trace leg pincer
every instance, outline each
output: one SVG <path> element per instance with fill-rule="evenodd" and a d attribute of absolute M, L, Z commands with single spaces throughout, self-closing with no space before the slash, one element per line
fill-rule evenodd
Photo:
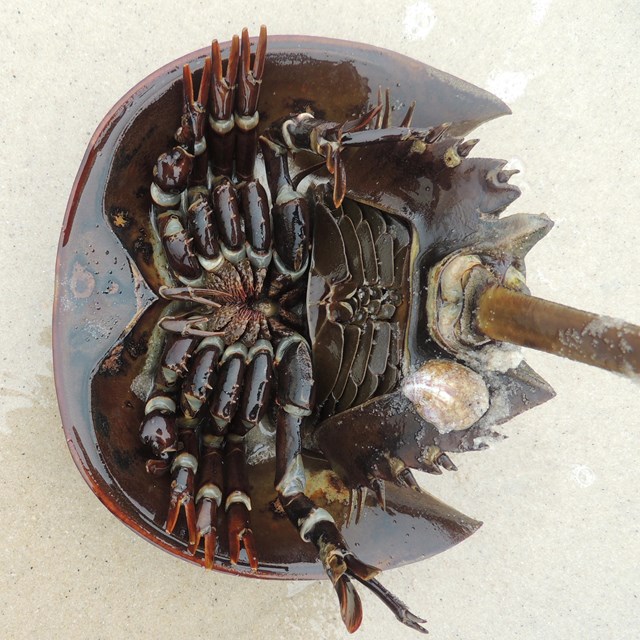
<path fill-rule="evenodd" d="M 193 78 L 189 65 L 183 66 L 183 111 L 180 125 L 175 134 L 175 139 L 178 145 L 159 156 L 153 170 L 153 181 L 151 187 L 152 198 L 160 213 L 179 207 L 182 192 L 189 187 L 206 184 L 207 170 L 207 163 L 205 135 L 207 106 L 211 73 L 211 59 L 207 57 L 205 61 L 197 100 L 194 95 Z"/>
<path fill-rule="evenodd" d="M 332 523 L 325 521 L 317 524 L 310 536 L 318 548 L 320 558 L 328 574 L 334 585 L 340 601 L 341 610 L 351 614 L 356 610 L 359 603 L 359 598 L 353 586 L 349 584 L 348 577 L 354 578 L 378 597 L 394 614 L 399 621 L 408 626 L 423 633 L 428 631 L 420 625 L 426 621 L 413 614 L 404 603 L 382 585 L 376 578 L 380 570 L 361 561 L 349 550 L 341 535 Z M 347 628 L 351 631 L 348 621 L 343 616 Z"/>
<path fill-rule="evenodd" d="M 174 458 L 171 468 L 172 476 L 170 500 L 166 526 L 167 533 L 172 533 L 177 523 L 180 510 L 184 507 L 188 533 L 189 546 L 196 544 L 196 520 L 194 496 L 195 475 L 198 468 L 198 440 L 194 425 L 190 425 L 180 429 L 179 442 L 179 451 Z"/>
<path fill-rule="evenodd" d="M 212 569 L 214 565 L 217 539 L 217 525 L 218 511 L 221 505 L 224 480 L 223 479 L 223 462 L 221 448 L 223 444 L 224 438 L 216 434 L 212 428 L 209 421 L 203 426 L 202 443 L 202 451 L 198 474 L 198 487 L 195 500 L 197 509 L 196 516 L 196 534 L 194 543 L 188 549 L 194 555 L 201 541 L 201 538 L 204 542 L 204 554 L 205 568 Z"/>
<path fill-rule="evenodd" d="M 368 589 L 380 599 L 394 614 L 399 621 L 409 627 L 422 633 L 428 633 L 428 630 L 422 626 L 427 621 L 419 617 L 412 613 L 403 602 L 381 584 L 378 580 L 374 578 L 367 580 L 361 578 L 357 575 L 352 576 Z"/>
<path fill-rule="evenodd" d="M 229 558 L 234 565 L 238 563 L 241 549 L 244 545 L 250 567 L 255 572 L 258 568 L 258 559 L 254 536 L 250 523 L 251 500 L 249 494 L 248 480 L 246 473 L 244 435 L 229 433 L 226 440 L 225 449 L 225 484 L 227 496 L 225 503 L 229 548 Z"/>
<path fill-rule="evenodd" d="M 175 137 L 176 141 L 187 149 L 194 157 L 194 167 L 189 180 L 189 187 L 201 187 L 207 183 L 208 160 L 206 151 L 207 147 L 205 134 L 207 115 L 207 105 L 209 97 L 209 86 L 211 78 L 211 57 L 206 57 L 201 77 L 201 81 L 197 98 L 194 94 L 193 78 L 189 64 L 183 65 L 183 112 L 180 126 L 176 132 Z"/>
<path fill-rule="evenodd" d="M 212 75 L 210 89 L 208 143 L 214 176 L 225 176 L 231 178 L 233 171 L 233 162 L 235 138 L 234 133 L 234 108 L 240 49 L 239 40 L 237 34 L 232 41 L 226 68 L 226 73 L 223 73 L 223 66 L 222 57 L 218 41 L 214 40 L 211 47 L 212 69 Z"/>
<path fill-rule="evenodd" d="M 239 180 L 243 181 L 252 178 L 256 155 L 257 141 L 257 128 L 259 121 L 259 114 L 257 107 L 264 70 L 266 54 L 267 32 L 264 24 L 260 30 L 253 65 L 251 65 L 251 46 L 247 28 L 242 31 L 241 63 L 238 75 L 238 86 L 234 116 L 236 128 L 236 147 L 235 151 L 236 171 Z"/>

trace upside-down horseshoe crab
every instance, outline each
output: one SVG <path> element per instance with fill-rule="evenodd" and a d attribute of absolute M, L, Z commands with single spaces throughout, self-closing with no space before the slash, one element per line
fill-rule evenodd
<path fill-rule="evenodd" d="M 214 44 L 211 58 L 183 71 L 181 89 L 161 96 L 170 113 L 129 126 L 147 127 L 116 150 L 104 199 L 109 224 L 131 258 L 139 313 L 99 365 L 92 380 L 92 416 L 99 455 L 113 463 L 107 475 L 134 503 L 117 503 L 102 487 L 100 496 L 125 521 L 164 547 L 207 566 L 264 576 L 329 574 L 339 596 L 343 621 L 352 632 L 363 616 L 350 576 L 377 594 L 405 624 L 424 631 L 422 622 L 375 579 L 376 569 L 429 556 L 468 536 L 479 524 L 423 494 L 410 469 L 439 473 L 456 468 L 449 453 L 480 448 L 493 433 L 491 427 L 553 396 L 552 390 L 505 343 L 526 344 L 626 373 L 638 373 L 639 329 L 530 298 L 524 279 L 524 256 L 552 225 L 545 216 L 499 215 L 519 195 L 503 162 L 469 157 L 475 142 L 462 139 L 477 123 L 505 112 L 497 100 L 460 86 L 457 103 L 445 94 L 428 114 L 418 97 L 415 116 L 422 128 L 411 128 L 412 105 L 400 126 L 393 126 L 389 93 L 372 100 L 368 85 L 330 109 L 301 79 L 299 93 L 285 101 L 279 83 L 289 83 L 286 53 L 265 59 L 266 35 L 263 31 L 254 55 L 247 34 L 224 49 Z M 393 557 L 374 540 L 393 515 L 399 538 L 421 521 L 408 546 Z M 282 102 L 257 103 L 263 74 Z M 70 274 L 79 299 L 89 276 L 80 269 Z M 254 169 L 259 130 L 262 162 Z M 139 423 L 147 452 L 135 443 Z M 429 81 L 444 86 L 451 80 L 435 75 Z M 139 172 L 146 176 L 148 190 L 140 188 Z M 182 104 L 182 118 L 175 116 L 175 103 Z M 351 553 L 355 540 L 363 561 Z M 331 61 L 324 71 L 337 73 Z"/>

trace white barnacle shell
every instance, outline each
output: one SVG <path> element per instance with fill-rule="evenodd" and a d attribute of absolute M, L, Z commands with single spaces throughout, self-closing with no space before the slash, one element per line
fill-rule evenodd
<path fill-rule="evenodd" d="M 414 405 L 417 412 L 423 419 L 436 427 L 440 433 L 444 434 L 454 430 L 464 430 L 472 425 L 485 414 L 489 407 L 489 392 L 484 379 L 477 373 L 464 365 L 448 360 L 433 360 L 428 362 L 405 380 L 402 389 L 403 393 Z"/>

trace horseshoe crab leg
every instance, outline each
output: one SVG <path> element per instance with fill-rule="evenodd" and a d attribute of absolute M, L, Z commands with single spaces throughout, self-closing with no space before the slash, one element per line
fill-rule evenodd
<path fill-rule="evenodd" d="M 237 91 L 234 117 L 236 129 L 236 147 L 235 151 L 236 171 L 239 180 L 248 180 L 252 178 L 257 146 L 257 126 L 259 122 L 259 114 L 257 107 L 264 69 L 267 33 L 266 27 L 262 24 L 256 48 L 253 64 L 251 66 L 251 44 L 247 29 L 242 29 L 241 62 L 237 80 Z"/>
<path fill-rule="evenodd" d="M 231 177 L 233 172 L 233 150 L 235 142 L 234 130 L 235 126 L 233 112 L 235 98 L 240 48 L 239 39 L 237 35 L 233 37 L 226 67 L 226 73 L 223 73 L 223 61 L 218 41 L 214 40 L 211 45 L 212 75 L 210 86 L 208 145 L 211 161 L 214 176 L 224 176 Z"/>
<path fill-rule="evenodd" d="M 399 621 L 413 629 L 424 634 L 428 633 L 427 629 L 422 626 L 427 620 L 420 618 L 411 612 L 403 602 L 381 584 L 377 579 L 373 578 L 367 580 L 363 579 L 356 574 L 352 574 L 355 579 L 378 597 L 394 614 Z"/>
<path fill-rule="evenodd" d="M 227 494 L 225 505 L 225 510 L 227 514 L 227 528 L 229 548 L 229 558 L 233 564 L 237 564 L 240 556 L 241 547 L 244 546 L 251 569 L 256 572 L 258 568 L 258 555 L 250 518 L 251 502 L 245 459 L 245 452 L 244 435 L 236 432 L 233 423 L 225 441 L 225 487 Z"/>
<path fill-rule="evenodd" d="M 491 339 L 536 349 L 626 375 L 640 375 L 640 327 L 623 321 L 579 310 L 535 297 L 494 284 L 481 292 L 476 299 L 476 327 L 479 332 Z"/>
<path fill-rule="evenodd" d="M 195 477 L 198 467 L 198 445 L 195 428 L 186 425 L 180 430 L 179 437 L 181 449 L 174 459 L 171 468 L 172 477 L 170 497 L 170 501 L 165 528 L 168 534 L 172 533 L 176 525 L 181 509 L 184 509 L 187 526 L 189 544 L 194 545 L 196 541 L 196 513 L 194 499 L 193 501 Z"/>
<path fill-rule="evenodd" d="M 183 65 L 183 113 L 180 126 L 175 135 L 176 141 L 185 147 L 194 157 L 194 167 L 189 179 L 189 186 L 204 185 L 207 179 L 207 161 L 205 131 L 211 72 L 211 57 L 206 57 L 197 99 L 194 92 L 193 76 L 189 64 Z"/>
<path fill-rule="evenodd" d="M 217 536 L 217 516 L 221 503 L 224 489 L 222 447 L 224 438 L 216 434 L 209 420 L 203 427 L 201 458 L 199 462 L 197 481 L 197 491 L 195 499 L 196 507 L 196 525 L 195 540 L 189 547 L 189 552 L 194 555 L 199 547 L 201 538 L 204 542 L 204 560 L 206 569 L 212 569 L 214 565 Z"/>

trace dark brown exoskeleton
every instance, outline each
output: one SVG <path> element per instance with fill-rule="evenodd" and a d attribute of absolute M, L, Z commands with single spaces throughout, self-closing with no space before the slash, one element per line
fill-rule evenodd
<path fill-rule="evenodd" d="M 150 474 L 171 473 L 166 530 L 174 533 L 183 510 L 190 553 L 196 554 L 202 540 L 206 567 L 215 567 L 219 520 L 224 516 L 229 557 L 235 564 L 244 548 L 250 567 L 257 571 L 260 559 L 251 520 L 251 490 L 246 475 L 245 441 L 252 429 L 275 431 L 274 519 L 285 513 L 304 541 L 312 544 L 339 597 L 342 617 L 349 632 L 357 630 L 363 614 L 352 578 L 369 588 L 407 625 L 423 632 L 423 622 L 375 578 L 379 570 L 356 557 L 331 514 L 315 503 L 307 488 L 303 450 L 327 460 L 351 493 L 350 507 L 357 521 L 369 490 L 385 510 L 389 487 L 418 496 L 423 495 L 412 468 L 433 473 L 456 469 L 450 453 L 484 448 L 494 426 L 553 396 L 553 390 L 523 362 L 511 343 L 535 347 L 624 373 L 640 373 L 640 329 L 532 298 L 525 283 L 524 259 L 530 248 L 550 230 L 552 222 L 544 215 L 499 216 L 519 194 L 503 161 L 468 157 L 476 142 L 454 136 L 450 123 L 427 129 L 411 128 L 412 106 L 399 126 L 392 126 L 388 91 L 368 112 L 346 123 L 327 122 L 302 112 L 273 123 L 258 141 L 258 103 L 266 51 L 266 31 L 263 27 L 253 56 L 247 32 L 233 40 L 226 62 L 216 41 L 205 63 L 197 97 L 188 65 L 183 69 L 184 105 L 175 147 L 157 159 L 151 187 L 154 221 L 168 283 L 158 291 L 172 305 L 159 323 L 166 339 L 145 408 L 140 437 L 154 455 L 146 464 Z"/>

